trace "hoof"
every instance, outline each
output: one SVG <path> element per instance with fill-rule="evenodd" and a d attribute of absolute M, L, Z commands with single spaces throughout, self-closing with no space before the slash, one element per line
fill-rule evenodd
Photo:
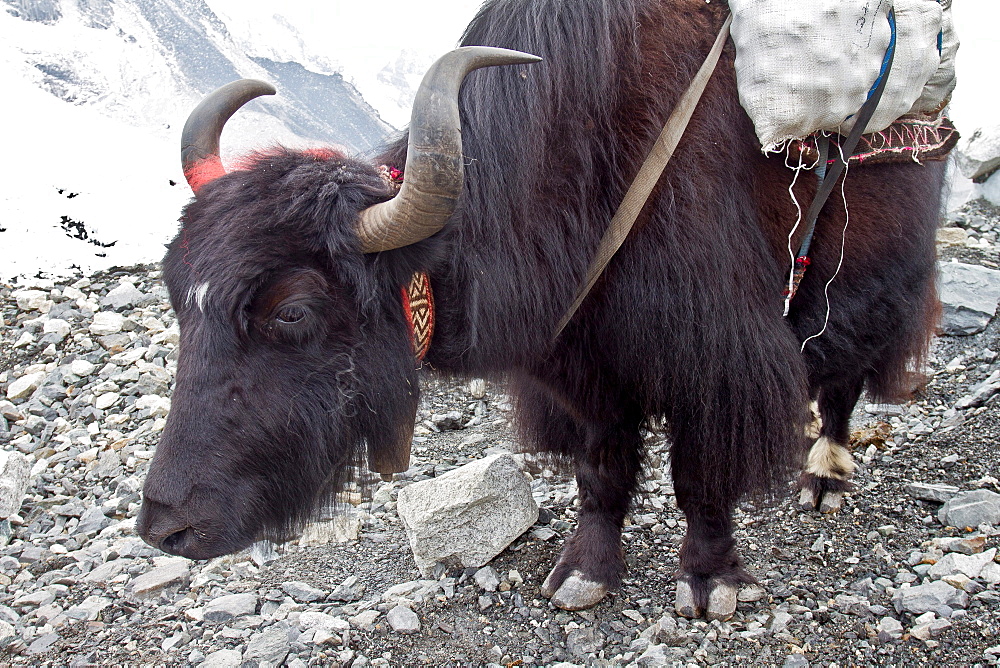
<path fill-rule="evenodd" d="M 797 504 L 802 511 L 816 511 L 828 514 L 837 512 L 842 508 L 845 492 L 841 490 L 824 488 L 824 484 L 803 486 L 800 491 Z M 837 481 L 837 485 L 850 486 L 841 481 Z"/>
<path fill-rule="evenodd" d="M 739 587 L 735 585 L 715 580 L 710 581 L 711 591 L 709 592 L 707 608 L 704 609 L 697 605 L 693 589 L 688 581 L 680 580 L 677 584 L 675 609 L 678 615 L 690 618 L 705 617 L 709 620 L 715 620 L 726 621 L 732 618 L 736 610 Z"/>
<path fill-rule="evenodd" d="M 706 619 L 711 620 L 727 621 L 732 618 L 736 610 L 739 588 L 733 585 L 724 583 L 715 583 L 714 587 L 709 595 L 708 607 L 706 613 Z"/>
<path fill-rule="evenodd" d="M 823 495 L 819 505 L 819 511 L 822 513 L 833 513 L 838 512 L 841 508 L 843 503 L 844 493 L 837 491 L 826 491 Z"/>
<path fill-rule="evenodd" d="M 676 588 L 676 595 L 675 610 L 678 615 L 689 618 L 695 618 L 700 617 L 702 613 L 702 609 L 695 604 L 694 593 L 689 583 L 685 580 L 678 580 Z"/>
<path fill-rule="evenodd" d="M 574 569 L 558 588 L 556 589 L 553 580 L 554 569 L 542 584 L 541 592 L 543 596 L 551 599 L 551 603 L 556 607 L 569 611 L 583 610 L 594 606 L 604 599 L 608 592 L 608 588 L 603 584 L 586 579 L 580 571 Z"/>

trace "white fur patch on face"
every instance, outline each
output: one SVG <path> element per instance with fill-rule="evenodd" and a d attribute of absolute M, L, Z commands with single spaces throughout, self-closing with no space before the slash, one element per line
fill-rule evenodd
<path fill-rule="evenodd" d="M 204 314 L 205 301 L 210 283 L 207 281 L 196 286 L 192 286 L 189 290 L 187 297 L 187 304 L 190 304 L 193 299 L 197 306 Z"/>
<path fill-rule="evenodd" d="M 806 465 L 805 472 L 818 477 L 832 478 L 842 480 L 848 479 L 854 471 L 856 466 L 847 448 L 823 436 L 814 443 L 809 452 Z"/>
<path fill-rule="evenodd" d="M 806 437 L 810 439 L 818 439 L 821 433 L 823 423 L 822 420 L 817 401 L 811 401 L 809 405 L 809 409 L 812 416 L 812 421 L 806 424 L 804 432 Z"/>

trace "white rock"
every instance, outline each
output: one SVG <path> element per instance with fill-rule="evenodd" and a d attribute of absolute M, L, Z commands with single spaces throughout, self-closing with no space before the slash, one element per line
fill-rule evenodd
<path fill-rule="evenodd" d="M 1000 166 L 1000 122 L 991 126 L 980 127 L 975 129 L 972 133 L 962 138 L 955 153 L 958 165 L 963 175 L 967 178 L 974 178 L 984 175 Z"/>
<path fill-rule="evenodd" d="M 0 518 L 7 518 L 17 513 L 21 506 L 31 477 L 31 463 L 28 458 L 16 451 L 0 450 Z"/>
<path fill-rule="evenodd" d="M 46 321 L 43 325 L 43 332 L 46 334 L 54 334 L 61 340 L 65 339 L 69 334 L 71 330 L 71 326 L 66 320 L 55 318 Z"/>
<path fill-rule="evenodd" d="M 101 304 L 107 306 L 109 305 L 117 309 L 138 304 L 145 299 L 146 295 L 137 289 L 134 284 L 124 281 L 115 288 L 109 291 L 105 297 L 101 300 Z"/>
<path fill-rule="evenodd" d="M 44 313 L 48 312 L 53 303 L 48 297 L 47 293 L 37 290 L 28 290 L 17 290 L 12 294 L 17 304 L 19 309 L 27 311 L 34 310 L 38 310 Z"/>
<path fill-rule="evenodd" d="M 100 410 L 105 410 L 111 407 L 119 400 L 120 396 L 118 393 L 108 392 L 100 395 L 95 399 L 94 406 Z"/>
<path fill-rule="evenodd" d="M 367 610 L 348 618 L 348 620 L 352 626 L 361 630 L 366 631 L 373 629 L 375 619 L 379 617 L 380 613 L 376 610 Z"/>
<path fill-rule="evenodd" d="M 226 649 L 213 652 L 205 657 L 205 660 L 199 664 L 199 668 L 238 668 L 242 663 L 242 655 L 239 651 Z"/>
<path fill-rule="evenodd" d="M 978 489 L 957 495 L 944 504 L 938 512 L 939 521 L 943 524 L 962 528 L 977 527 L 981 524 L 1000 524 L 1000 494 L 984 489 Z"/>
<path fill-rule="evenodd" d="M 935 563 L 928 571 L 929 576 L 936 579 L 955 574 L 961 574 L 973 579 L 978 577 L 985 566 L 992 562 L 997 552 L 997 548 L 992 548 L 983 553 L 971 555 L 964 555 L 957 553 L 949 553 Z"/>
<path fill-rule="evenodd" d="M 897 639 L 901 638 L 903 631 L 903 626 L 899 621 L 892 617 L 887 616 L 881 619 L 876 630 L 886 633 L 891 637 Z"/>
<path fill-rule="evenodd" d="M 124 316 L 118 313 L 103 311 L 95 314 L 92 322 L 89 328 L 90 333 L 96 336 L 104 336 L 121 332 L 124 322 Z"/>
<path fill-rule="evenodd" d="M 936 581 L 914 587 L 904 587 L 898 590 L 892 599 L 898 612 L 909 612 L 913 614 L 920 614 L 937 609 L 942 606 L 948 606 L 954 608 L 967 608 L 969 601 L 968 594 L 941 581 Z"/>
<path fill-rule="evenodd" d="M 287 633 L 287 627 L 282 623 L 278 623 L 267 628 L 261 632 L 254 635 L 248 643 L 243 657 L 245 661 L 252 661 L 265 662 L 271 666 L 280 666 L 290 651 L 290 643 Z"/>
<path fill-rule="evenodd" d="M 7 398 L 13 401 L 29 397 L 42 383 L 47 375 L 44 371 L 33 372 L 22 376 L 10 384 L 7 389 Z"/>
<path fill-rule="evenodd" d="M 128 586 L 128 592 L 133 598 L 142 600 L 155 598 L 166 589 L 178 588 L 186 585 L 190 577 L 189 561 L 182 558 L 176 558 L 134 579 Z"/>
<path fill-rule="evenodd" d="M 70 372 L 81 378 L 85 378 L 91 375 L 96 369 L 97 366 L 85 359 L 79 358 L 73 361 L 70 365 Z"/>
<path fill-rule="evenodd" d="M 485 379 L 477 378 L 470 380 L 468 386 L 469 394 L 476 399 L 481 399 L 485 397 L 486 393 L 486 384 Z"/>
<path fill-rule="evenodd" d="M 302 630 L 315 629 L 321 629 L 330 632 L 340 632 L 350 629 L 350 623 L 345 620 L 326 613 L 311 611 L 305 611 L 300 614 L 298 621 L 299 625 Z"/>
<path fill-rule="evenodd" d="M 203 619 L 213 622 L 222 623 L 227 623 L 236 618 L 255 614 L 258 600 L 255 595 L 247 593 L 220 596 L 210 601 L 203 610 Z"/>
<path fill-rule="evenodd" d="M 952 335 L 971 335 L 983 330 L 996 313 L 1000 292 L 1000 271 L 980 266 L 954 262 L 940 264 L 940 296 L 942 304 L 942 326 L 945 333 Z"/>
<path fill-rule="evenodd" d="M 162 397 L 158 395 L 145 395 L 137 399 L 134 405 L 138 411 L 148 409 L 151 417 L 165 417 L 169 412 L 171 405 L 171 400 L 166 397 Z"/>
<path fill-rule="evenodd" d="M 397 510 L 406 530 L 416 563 L 425 576 L 430 576 L 437 561 L 477 568 L 486 564 L 537 521 L 538 507 L 532 496 L 529 483 L 510 454 L 499 454 L 471 463 L 432 479 L 411 484 L 399 491 Z"/>
<path fill-rule="evenodd" d="M 418 616 L 408 607 L 402 605 L 398 605 L 388 612 L 386 616 L 390 625 L 396 633 L 407 634 L 412 634 L 417 633 L 420 629 L 420 624 Z"/>

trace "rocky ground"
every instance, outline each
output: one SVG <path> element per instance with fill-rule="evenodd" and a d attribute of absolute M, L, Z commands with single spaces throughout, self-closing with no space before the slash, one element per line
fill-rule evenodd
<path fill-rule="evenodd" d="M 571 613 L 553 609 L 538 589 L 575 520 L 575 485 L 569 476 L 528 460 L 532 494 L 541 507 L 539 521 L 484 569 L 440 569 L 433 579 L 420 578 L 395 507 L 399 490 L 514 445 L 503 388 L 431 380 L 425 388 L 410 471 L 392 481 L 351 489 L 337 518 L 314 526 L 300 544 L 259 544 L 245 553 L 201 563 L 169 557 L 146 545 L 133 534 L 142 481 L 168 411 L 178 333 L 155 267 L 139 267 L 90 277 L 0 285 L 0 440 L 8 454 L 0 480 L 0 508 L 9 505 L 0 527 L 0 664 L 315 665 L 665 665 L 995 665 L 1000 663 L 1000 520 L 967 529 L 948 526 L 961 510 L 950 498 L 983 497 L 971 510 L 1000 517 L 997 476 L 1000 469 L 1000 321 L 975 336 L 942 336 L 935 342 L 927 387 L 907 406 L 859 406 L 856 490 L 836 515 L 801 512 L 793 492 L 761 508 L 746 503 L 737 510 L 738 540 L 760 587 L 744 590 L 737 613 L 730 622 L 689 621 L 673 613 L 674 572 L 685 523 L 666 475 L 668 444 L 651 434 L 649 480 L 623 534 L 629 570 L 623 589 L 591 611 Z M 997 269 L 1000 211 L 978 204 L 954 217 L 942 238 L 941 258 Z M 22 504 L 16 490 L 19 462 L 28 487 Z"/>

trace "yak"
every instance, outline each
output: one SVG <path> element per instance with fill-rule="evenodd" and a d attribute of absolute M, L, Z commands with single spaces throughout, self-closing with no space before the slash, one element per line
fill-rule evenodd
<path fill-rule="evenodd" d="M 181 330 L 173 406 L 148 474 L 137 529 L 146 541 L 170 553 L 201 560 L 243 549 L 262 536 L 279 536 L 331 498 L 364 458 L 381 472 L 405 470 L 418 398 L 419 371 L 502 380 L 510 386 L 522 446 L 572 462 L 579 490 L 578 525 L 540 589 L 558 608 L 592 607 L 621 583 L 625 566 L 620 533 L 642 478 L 646 429 L 666 429 L 676 501 L 687 519 L 677 575 L 677 609 L 683 615 L 725 619 L 734 613 L 738 587 L 753 580 L 739 557 L 730 516 L 740 500 L 781 489 L 799 470 L 804 504 L 834 506 L 850 486 L 849 415 L 865 389 L 878 401 L 905 394 L 936 323 L 935 238 L 943 176 L 943 163 L 878 164 L 851 169 L 843 181 L 816 224 L 809 268 L 785 316 L 783 305 L 797 208 L 816 191 L 816 178 L 794 178 L 782 156 L 763 156 L 736 90 L 733 45 L 729 43 L 682 140 L 626 240 L 564 330 L 554 335 L 625 192 L 729 13 L 724 3 L 701 0 L 487 0 L 463 35 L 462 47 L 440 59 L 423 81 L 408 132 L 368 161 L 334 148 L 302 151 L 278 148 L 250 155 L 227 173 L 218 157 L 221 126 L 244 102 L 274 89 L 248 79 L 220 89 L 194 111 L 185 130 L 184 166 L 195 193 L 164 259 L 162 272 Z M 418 361 L 406 292 L 415 275 L 431 287 L 434 335 Z"/>

